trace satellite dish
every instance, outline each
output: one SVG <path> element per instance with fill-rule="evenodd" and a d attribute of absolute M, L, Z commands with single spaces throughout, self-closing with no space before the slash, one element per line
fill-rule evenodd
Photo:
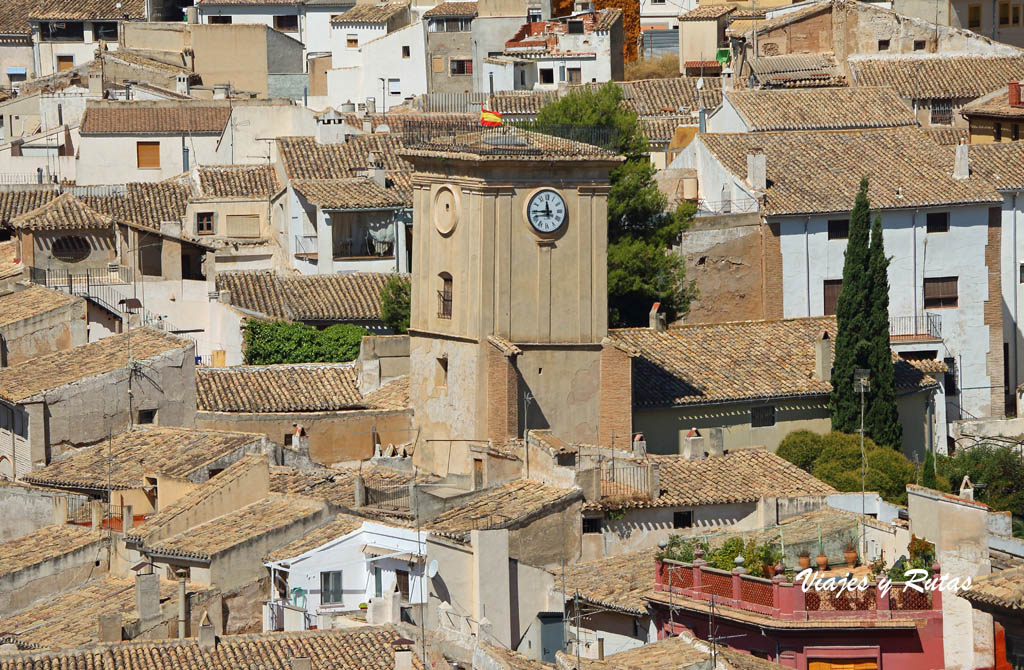
<path fill-rule="evenodd" d="M 438 571 L 438 563 L 436 559 L 431 561 L 427 568 L 427 578 L 433 579 L 437 575 Z"/>

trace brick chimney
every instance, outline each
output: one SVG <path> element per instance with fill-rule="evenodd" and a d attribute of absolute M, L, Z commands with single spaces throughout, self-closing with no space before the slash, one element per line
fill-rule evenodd
<path fill-rule="evenodd" d="M 752 148 L 748 151 L 747 158 L 747 181 L 750 186 L 756 190 L 762 191 L 767 188 L 766 163 L 766 156 L 762 148 Z"/>
<path fill-rule="evenodd" d="M 1014 80 L 1009 82 L 1008 88 L 1009 90 L 1009 105 L 1012 107 L 1024 107 L 1024 104 L 1021 100 L 1020 80 Z"/>
<path fill-rule="evenodd" d="M 660 302 L 655 302 L 652 307 L 649 313 L 649 328 L 656 332 L 665 332 L 667 329 L 666 318 L 664 314 L 660 312 Z"/>
<path fill-rule="evenodd" d="M 969 149 L 967 144 L 962 142 L 955 147 L 953 178 L 959 180 L 968 178 L 970 173 L 969 160 Z"/>
<path fill-rule="evenodd" d="M 815 360 L 814 377 L 819 381 L 829 381 L 831 377 L 831 367 L 832 345 L 830 338 L 827 331 L 821 331 L 815 341 Z"/>

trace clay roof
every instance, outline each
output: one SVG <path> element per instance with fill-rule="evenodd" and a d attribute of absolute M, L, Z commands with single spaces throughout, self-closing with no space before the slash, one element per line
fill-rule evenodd
<path fill-rule="evenodd" d="M 998 608 L 1017 611 L 1024 611 L 1024 565 L 991 574 L 973 578 L 973 584 L 969 590 L 958 594 L 976 606 L 991 612 L 987 606 L 994 606 Z"/>
<path fill-rule="evenodd" d="M 613 7 L 606 7 L 597 12 L 598 15 L 592 29 L 595 32 L 610 31 L 621 18 L 623 14 L 622 9 Z"/>
<path fill-rule="evenodd" d="M 1004 142 L 1000 143 L 974 144 L 969 146 L 969 162 L 971 174 L 986 180 L 996 188 L 1002 190 L 1016 190 L 1024 188 L 1024 142 Z M 954 147 L 945 147 L 952 158 Z"/>
<path fill-rule="evenodd" d="M 602 129 L 579 128 L 580 138 L 570 138 L 508 126 L 486 129 L 475 125 L 464 128 L 455 128 L 434 134 L 428 133 L 408 142 L 403 156 L 438 157 L 462 157 L 474 160 L 505 160 L 512 156 L 519 160 L 604 160 L 619 163 L 622 159 L 614 151 L 590 142 L 608 142 L 612 137 Z"/>
<path fill-rule="evenodd" d="M 331 24 L 360 23 L 385 23 L 395 16 L 406 10 L 407 6 L 398 2 L 378 5 L 370 4 L 358 4 L 341 14 L 332 16 Z"/>
<path fill-rule="evenodd" d="M 1008 87 L 1005 86 L 999 90 L 984 96 L 963 106 L 962 113 L 965 117 L 978 116 L 1017 120 L 1024 118 L 1024 107 L 1010 105 Z"/>
<path fill-rule="evenodd" d="M 660 456 L 651 455 L 647 458 L 659 465 L 661 495 L 654 499 L 643 497 L 590 502 L 585 505 L 585 509 L 682 507 L 716 504 L 749 503 L 767 497 L 821 496 L 835 493 L 834 489 L 788 461 L 761 448 L 749 448 L 694 461 L 678 455 Z"/>
<path fill-rule="evenodd" d="M 477 2 L 450 2 L 443 2 L 423 14 L 423 18 L 442 17 L 475 17 L 477 14 Z"/>
<path fill-rule="evenodd" d="M 949 146 L 968 142 L 969 138 L 969 129 L 964 127 L 932 127 L 923 129 L 922 132 L 930 139 L 937 144 Z"/>
<path fill-rule="evenodd" d="M 757 33 L 761 35 L 765 34 L 786 26 L 827 10 L 831 10 L 832 4 L 831 0 L 824 0 L 826 1 L 814 3 L 798 9 L 786 12 L 774 18 L 761 22 L 757 24 Z"/>
<path fill-rule="evenodd" d="M 120 20 L 127 16 L 131 19 L 146 19 L 146 6 L 144 0 L 82 0 L 40 0 L 35 3 L 28 17 L 37 20 L 57 20 L 61 19 L 80 20 L 90 20 L 101 19 Z"/>
<path fill-rule="evenodd" d="M 216 281 L 217 290 L 230 290 L 232 305 L 273 318 L 306 321 L 371 321 L 380 319 L 380 292 L 390 275 L 385 273 L 349 273 L 329 275 L 281 276 L 269 271 L 218 272 Z"/>
<path fill-rule="evenodd" d="M 278 137 L 277 144 L 286 175 L 291 179 L 307 180 L 312 179 L 342 179 L 359 176 L 359 172 L 368 168 L 368 154 L 375 151 L 390 176 L 393 171 L 412 171 L 412 165 L 397 154 L 401 147 L 401 137 L 391 133 L 375 133 L 371 134 L 351 136 L 346 143 L 320 144 L 312 137 Z"/>
<path fill-rule="evenodd" d="M 721 83 L 718 77 L 708 77 L 703 79 L 703 88 L 698 88 L 699 77 L 673 77 L 675 78 L 639 80 L 618 83 L 623 90 L 624 105 L 641 116 L 678 115 L 681 107 L 694 113 L 702 106 L 706 108 L 714 108 L 721 104 Z"/>
<path fill-rule="evenodd" d="M 891 86 L 903 97 L 909 99 L 953 99 L 976 98 L 1006 85 L 1008 81 L 1024 77 L 1024 56 L 998 57 L 966 55 L 946 56 L 904 56 L 849 59 L 852 81 L 859 85 L 876 86 Z"/>
<path fill-rule="evenodd" d="M 572 502 L 583 499 L 581 489 L 560 489 L 532 480 L 519 479 L 490 489 L 482 495 L 444 511 L 423 527 L 428 530 L 441 535 L 463 538 L 473 529 L 506 528 L 547 513 L 556 513 Z"/>
<path fill-rule="evenodd" d="M 123 576 L 108 575 L 88 582 L 67 592 L 36 603 L 16 614 L 0 619 L 0 631 L 16 634 L 15 639 L 19 648 L 33 650 L 28 653 L 0 655 L 0 667 L 4 670 L 37 670 L 75 667 L 73 662 L 87 658 L 98 662 L 88 667 L 116 669 L 97 649 L 36 657 L 32 655 L 46 650 L 75 649 L 98 642 L 98 619 L 101 614 L 120 612 L 122 625 L 131 628 L 138 623 L 134 578 Z M 177 581 L 160 580 L 160 600 L 165 603 L 176 597 Z M 189 582 L 186 592 L 195 593 L 208 589 Z M 140 664 L 125 664 L 117 668 L 141 668 Z"/>
<path fill-rule="evenodd" d="M 682 668 L 696 667 L 710 658 L 706 643 L 693 641 L 692 637 L 672 637 L 607 656 L 602 660 L 581 659 L 580 670 L 675 670 Z M 783 670 L 784 666 L 723 645 L 718 645 L 717 667 L 723 670 Z M 576 669 L 576 656 L 559 651 L 557 655 L 557 665 L 564 670 Z"/>
<path fill-rule="evenodd" d="M 858 87 L 854 88 L 817 88 L 774 90 L 734 90 L 723 94 L 749 126 L 749 131 L 814 130 L 880 128 L 903 126 L 917 126 L 918 122 L 912 111 L 890 87 Z"/>
<path fill-rule="evenodd" d="M 375 465 L 365 464 L 360 466 L 303 470 L 291 467 L 271 467 L 270 478 L 270 491 L 277 493 L 287 493 L 301 495 L 327 501 L 333 505 L 350 508 L 354 505 L 354 483 L 358 476 L 377 481 L 377 486 L 394 486 L 407 484 L 412 481 L 433 481 L 433 477 L 415 473 L 411 471 Z"/>
<path fill-rule="evenodd" d="M 84 135 L 132 135 L 195 134 L 219 135 L 225 127 L 231 114 L 231 108 L 226 101 L 162 101 L 89 101 L 80 124 L 80 132 Z"/>
<path fill-rule="evenodd" d="M 212 462 L 262 441 L 263 436 L 258 434 L 168 427 L 137 427 L 114 435 L 110 444 L 104 443 L 76 450 L 67 457 L 22 478 L 29 483 L 62 488 L 103 490 L 107 488 L 108 466 L 108 449 L 112 459 L 110 466 L 110 484 L 114 490 L 135 489 L 144 486 L 146 472 L 185 478 L 202 469 Z"/>
<path fill-rule="evenodd" d="M 69 193 L 63 193 L 54 199 L 13 219 L 10 223 L 11 227 L 28 230 L 94 230 L 107 228 L 113 229 L 114 218 L 96 211 L 74 196 Z"/>
<path fill-rule="evenodd" d="M 177 534 L 145 546 L 151 554 L 185 557 L 206 560 L 224 551 L 258 537 L 308 519 L 322 512 L 324 505 L 322 501 L 296 496 L 274 494 Z"/>
<path fill-rule="evenodd" d="M 33 188 L 29 190 L 8 190 L 0 191 L 0 222 L 8 224 L 14 219 L 28 212 L 36 209 L 56 198 L 60 194 L 53 188 L 48 186 L 43 188 Z"/>
<path fill-rule="evenodd" d="M 299 538 L 275 550 L 266 556 L 265 561 L 286 561 L 340 538 L 361 528 L 366 519 L 362 517 L 340 513 L 330 522 L 308 532 Z"/>
<path fill-rule="evenodd" d="M 736 8 L 730 5 L 704 5 L 695 8 L 677 17 L 681 21 L 689 21 L 714 20 L 732 13 Z"/>
<path fill-rule="evenodd" d="M 790 54 L 774 56 L 762 56 L 753 58 L 749 61 L 752 74 L 762 86 L 773 88 L 788 88 L 834 86 L 845 86 L 847 80 L 836 63 L 833 54 Z"/>
<path fill-rule="evenodd" d="M 280 191 L 281 185 L 274 168 L 266 165 L 233 165 L 231 166 L 202 166 L 197 168 L 200 192 L 206 197 L 233 197 L 266 199 Z"/>
<path fill-rule="evenodd" d="M 411 199 L 407 199 L 398 190 L 381 186 L 373 179 L 365 177 L 352 177 L 354 178 L 311 180 L 294 180 L 290 183 L 304 198 L 313 204 L 325 209 L 355 210 L 368 209 L 383 209 L 412 207 Z"/>
<path fill-rule="evenodd" d="M 21 321 L 65 306 L 82 300 L 81 298 L 37 285 L 31 285 L 23 289 L 0 296 L 0 327 Z"/>
<path fill-rule="evenodd" d="M 359 391 L 356 368 L 350 363 L 312 363 L 298 364 L 227 367 L 201 367 L 196 370 L 197 407 L 198 411 L 263 413 L 272 412 L 315 412 L 365 408 L 367 404 Z"/>
<path fill-rule="evenodd" d="M 554 92 L 513 92 L 509 91 L 492 94 L 487 104 L 487 109 L 501 114 L 516 115 L 536 115 L 545 104 L 558 99 L 558 94 Z"/>
<path fill-rule="evenodd" d="M 402 637 L 395 628 L 388 627 L 362 627 L 351 629 L 315 630 L 296 632 L 220 636 L 216 648 L 203 648 L 196 638 L 161 640 L 138 640 L 91 647 L 61 653 L 39 654 L 20 653 L 0 656 L 0 670 L 69 670 L 73 668 L 89 668 L 93 670 L 190 670 L 197 668 L 208 670 L 233 670 L 258 666 L 263 670 L 290 670 L 292 658 L 301 657 L 310 658 L 312 670 L 394 670 L 394 650 L 391 643 Z M 96 617 L 79 616 L 80 621 L 92 631 L 96 629 Z M 413 669 L 420 670 L 423 666 L 417 655 L 413 654 Z"/>
<path fill-rule="evenodd" d="M 975 177 L 959 180 L 952 178 L 953 162 L 951 154 L 933 142 L 916 127 L 854 131 L 800 131 L 776 133 L 704 134 L 699 139 L 728 170 L 741 178 L 747 176 L 747 154 L 759 148 L 766 154 L 768 185 L 764 206 L 765 214 L 788 215 L 850 211 L 863 176 L 869 177 L 869 196 L 873 209 L 918 207 L 970 203 L 1000 202 L 1001 198 L 988 183 Z"/>
<path fill-rule="evenodd" d="M 505 647 L 490 644 L 481 639 L 477 644 L 474 654 L 484 654 L 487 658 L 486 665 L 477 666 L 491 668 L 495 670 L 551 670 L 552 666 L 541 661 L 533 660 L 521 653 Z"/>
<path fill-rule="evenodd" d="M 0 578 L 23 569 L 75 551 L 92 543 L 102 540 L 104 536 L 98 532 L 93 532 L 90 528 L 68 524 L 47 525 L 38 530 L 0 544 Z"/>
<path fill-rule="evenodd" d="M 409 377 L 406 375 L 387 382 L 376 390 L 364 396 L 364 402 L 369 407 L 385 410 L 398 410 L 410 408 L 409 393 Z"/>
<path fill-rule="evenodd" d="M 657 117 L 653 118 L 643 118 L 639 120 L 645 136 L 652 142 L 666 143 L 672 140 L 678 127 L 682 125 L 689 125 L 693 127 L 692 118 L 680 117 Z"/>
<path fill-rule="evenodd" d="M 18 403 L 47 391 L 90 377 L 120 369 L 128 365 L 127 333 L 111 336 L 95 342 L 31 359 L 10 367 L 0 369 L 0 398 L 12 403 Z M 131 347 L 132 359 L 138 361 L 144 360 L 179 349 L 184 350 L 193 348 L 192 342 L 152 328 L 135 328 L 131 332 Z"/>
<path fill-rule="evenodd" d="M 4 4 L 4 11 L 0 13 L 0 34 L 10 35 L 14 34 L 19 35 L 29 35 L 31 31 L 28 21 L 30 13 L 37 4 L 37 0 L 7 0 Z"/>
<path fill-rule="evenodd" d="M 19 275 L 24 271 L 24 266 L 18 256 L 17 243 L 16 239 L 0 242 L 0 278 L 7 278 Z"/>
<path fill-rule="evenodd" d="M 565 567 L 565 591 L 570 599 L 577 593 L 581 599 L 599 606 L 632 614 L 646 614 L 646 602 L 642 596 L 653 589 L 655 556 L 655 549 L 642 550 L 589 561 L 574 563 Z M 561 589 L 561 572 L 556 573 L 555 589 Z"/>

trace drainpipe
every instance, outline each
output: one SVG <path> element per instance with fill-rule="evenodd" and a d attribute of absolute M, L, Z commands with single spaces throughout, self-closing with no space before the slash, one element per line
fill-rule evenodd
<path fill-rule="evenodd" d="M 1018 362 L 1018 308 L 1018 290 L 1020 266 L 1018 257 L 1017 238 L 1017 206 L 1018 192 L 1015 192 L 1012 197 L 1013 216 L 1012 221 L 1013 269 L 1011 280 L 1013 288 L 1013 375 L 1014 382 L 1013 387 L 1015 397 L 1019 373 Z"/>
<path fill-rule="evenodd" d="M 804 224 L 805 258 L 806 296 L 807 317 L 811 317 L 811 284 L 809 258 L 809 216 L 806 216 Z"/>
<path fill-rule="evenodd" d="M 178 571 L 178 639 L 185 639 L 186 615 L 186 608 L 185 604 L 186 592 L 186 578 L 184 570 Z"/>
<path fill-rule="evenodd" d="M 912 251 L 913 264 L 912 271 L 913 307 L 915 330 L 917 330 L 918 306 L 917 277 L 918 278 L 917 264 L 916 223 L 919 210 L 915 209 L 912 213 Z"/>

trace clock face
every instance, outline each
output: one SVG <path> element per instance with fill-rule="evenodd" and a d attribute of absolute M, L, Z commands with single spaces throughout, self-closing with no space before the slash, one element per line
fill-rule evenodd
<path fill-rule="evenodd" d="M 542 189 L 533 194 L 529 200 L 526 210 L 527 220 L 536 231 L 543 233 L 552 233 L 558 230 L 564 225 L 567 215 L 567 210 L 565 202 L 561 195 L 556 191 L 551 189 Z"/>

